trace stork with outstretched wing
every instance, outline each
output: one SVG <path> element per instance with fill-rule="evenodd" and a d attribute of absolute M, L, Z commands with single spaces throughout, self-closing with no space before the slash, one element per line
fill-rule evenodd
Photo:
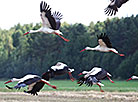
<path fill-rule="evenodd" d="M 30 31 L 25 33 L 24 35 L 26 35 L 30 33 L 34 33 L 41 32 L 48 34 L 55 34 L 62 38 L 64 40 L 68 42 L 69 40 L 64 38 L 62 35 L 63 35 L 62 32 L 59 31 L 60 26 L 61 24 L 60 20 L 62 19 L 62 14 L 58 12 L 55 11 L 52 15 L 51 10 L 50 6 L 46 3 L 47 2 L 42 1 L 40 4 L 40 10 L 41 14 L 40 14 L 42 21 L 42 27 L 40 29 L 36 30 L 30 30 Z"/>
<path fill-rule="evenodd" d="M 107 34 L 103 33 L 100 33 L 102 34 L 98 36 L 97 34 L 98 41 L 98 45 L 97 46 L 93 48 L 89 47 L 84 47 L 86 48 L 80 51 L 81 52 L 87 50 L 97 51 L 104 52 L 112 52 L 119 55 L 120 56 L 124 56 L 124 54 L 120 54 L 115 48 L 113 48 L 109 38 Z"/>

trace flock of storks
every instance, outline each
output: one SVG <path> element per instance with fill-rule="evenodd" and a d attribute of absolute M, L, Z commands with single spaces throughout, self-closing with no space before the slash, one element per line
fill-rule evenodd
<path fill-rule="evenodd" d="M 28 86 L 27 90 L 28 91 L 24 90 L 25 93 L 29 93 L 34 95 L 38 95 L 37 92 L 39 92 L 43 87 L 46 84 L 51 87 L 55 89 L 57 89 L 57 87 L 53 85 L 50 84 L 49 80 L 54 77 L 66 74 L 68 74 L 71 80 L 72 81 L 76 80 L 74 79 L 71 73 L 75 70 L 73 69 L 72 69 L 66 64 L 61 62 L 57 62 L 56 65 L 54 65 L 50 68 L 44 73 L 40 76 L 31 74 L 26 75 L 22 78 L 18 79 L 17 78 L 13 78 L 5 83 L 6 87 L 9 89 L 21 89 L 19 88 Z M 42 26 L 40 29 L 36 30 L 31 30 L 25 33 L 24 35 L 26 35 L 30 33 L 33 33 L 42 32 L 46 34 L 55 34 L 62 38 L 64 40 L 68 42 L 69 40 L 65 38 L 61 35 L 64 35 L 59 30 L 61 24 L 60 21 L 62 18 L 62 14 L 58 12 L 51 13 L 51 9 L 49 5 L 45 2 L 43 0 L 40 4 L 40 10 L 41 14 L 40 14 L 42 21 Z M 104 69 L 103 68 L 95 67 L 88 71 L 84 71 L 79 74 L 79 76 L 82 75 L 77 81 L 77 83 L 80 87 L 82 84 L 86 84 L 87 86 L 91 86 L 94 84 L 98 85 L 100 89 L 101 92 L 105 92 L 101 89 L 101 86 L 104 86 L 104 84 L 102 84 L 100 80 L 102 80 L 106 78 L 106 77 L 113 83 L 115 82 L 110 79 L 111 75 L 111 74 Z M 98 44 L 95 48 L 87 47 L 79 52 L 81 52 L 87 50 L 93 50 L 103 52 L 112 52 L 120 56 L 124 56 L 124 54 L 121 54 L 113 47 L 107 34 L 103 33 L 99 34 L 101 35 L 97 35 L 98 43 Z M 118 10 L 122 5 L 123 4 L 127 2 L 129 0 L 110 0 L 111 2 L 105 10 L 105 14 L 106 14 L 109 16 L 115 15 Z M 14 81 L 18 81 L 18 83 L 13 87 L 8 86 L 7 84 Z M 138 77 L 137 76 L 133 76 L 126 81 L 128 81 L 132 79 L 138 79 Z"/>

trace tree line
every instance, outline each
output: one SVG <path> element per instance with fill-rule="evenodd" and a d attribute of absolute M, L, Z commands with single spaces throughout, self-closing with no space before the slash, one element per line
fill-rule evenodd
<path fill-rule="evenodd" d="M 26 24 L 22 25 L 18 24 L 8 30 L 0 29 L 0 78 L 22 77 L 26 74 L 31 73 L 40 75 L 46 71 L 53 65 L 54 65 L 59 61 L 65 63 L 72 68 L 74 68 L 73 76 L 77 77 L 79 72 L 86 70 L 90 70 L 92 67 L 97 66 L 101 67 L 105 69 L 112 74 L 114 79 L 124 79 L 129 77 L 133 74 L 138 74 L 138 20 L 138 16 L 132 16 L 130 17 L 120 18 L 120 19 L 116 17 L 111 19 L 107 19 L 102 22 L 98 21 L 95 25 L 92 21 L 88 26 L 80 23 L 70 24 L 66 23 L 68 22 L 63 22 L 60 29 L 63 33 L 65 38 L 69 39 L 71 42 L 66 42 L 62 39 L 56 35 L 52 34 L 42 34 L 44 33 L 29 34 L 25 36 L 23 34 L 28 31 L 32 29 L 38 29 L 43 24 L 39 23 L 34 26 L 31 24 Z M 87 51 L 80 53 L 80 50 L 84 49 L 87 46 L 94 47 L 98 44 L 97 39 L 97 35 L 102 34 L 100 33 L 104 33 L 108 34 L 113 46 L 121 53 L 125 53 L 125 57 L 121 57 L 113 53 L 107 53 L 92 51 Z M 66 74 L 65 77 L 62 76 L 57 78 L 68 78 Z"/>

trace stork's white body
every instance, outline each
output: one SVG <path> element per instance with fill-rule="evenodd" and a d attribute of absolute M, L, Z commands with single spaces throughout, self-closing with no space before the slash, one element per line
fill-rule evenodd
<path fill-rule="evenodd" d="M 84 71 L 81 73 L 85 74 L 87 74 L 83 77 L 86 78 L 91 75 L 95 75 L 103 69 L 96 67 L 94 67 L 94 69 L 93 67 L 91 71 Z"/>
<path fill-rule="evenodd" d="M 15 78 L 14 79 L 13 81 L 18 81 L 18 84 L 23 82 L 29 79 L 31 79 L 35 77 L 41 78 L 37 75 L 33 75 L 29 74 L 25 76 L 24 77 L 19 79 Z"/>
<path fill-rule="evenodd" d="M 68 66 L 65 64 L 60 62 L 59 61 L 56 65 L 51 67 L 51 69 L 55 70 L 53 71 L 64 69 L 65 66 Z"/>

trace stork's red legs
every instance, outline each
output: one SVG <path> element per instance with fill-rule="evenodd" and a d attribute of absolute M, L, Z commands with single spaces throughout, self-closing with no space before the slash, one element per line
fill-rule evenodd
<path fill-rule="evenodd" d="M 109 51 L 119 55 L 120 56 L 126 56 L 123 54 L 117 53 L 111 50 Z"/>
<path fill-rule="evenodd" d="M 72 75 L 71 72 L 68 72 L 68 73 L 72 82 L 73 81 L 75 80 Z"/>
<path fill-rule="evenodd" d="M 114 83 L 114 81 L 112 81 L 108 75 L 106 75 L 107 77 L 110 81 L 110 82 Z"/>
<path fill-rule="evenodd" d="M 97 82 L 97 84 L 99 87 L 101 92 L 105 92 L 101 89 L 101 87 Z"/>
<path fill-rule="evenodd" d="M 40 80 L 49 86 L 55 89 L 57 89 L 56 86 L 54 86 L 50 84 L 43 80 Z"/>
<path fill-rule="evenodd" d="M 55 32 L 54 34 L 55 34 L 62 38 L 64 41 L 68 42 L 70 41 L 59 34 Z"/>

